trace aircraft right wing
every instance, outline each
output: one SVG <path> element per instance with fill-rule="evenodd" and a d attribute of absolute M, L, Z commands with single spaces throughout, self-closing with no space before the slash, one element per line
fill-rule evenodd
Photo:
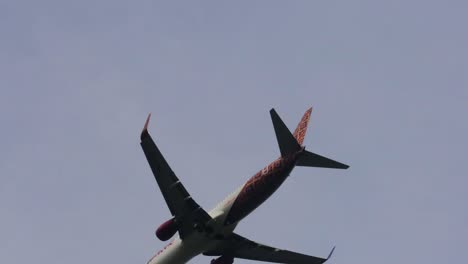
<path fill-rule="evenodd" d="M 149 134 L 147 128 L 151 114 L 147 119 L 143 130 L 141 134 L 141 145 L 153 173 L 171 213 L 175 218 L 178 228 L 179 234 L 182 239 L 197 228 L 201 227 L 212 219 L 205 210 L 200 207 L 194 200 L 187 191 L 170 167 Z"/>
<path fill-rule="evenodd" d="M 321 264 L 327 261 L 331 256 L 334 250 L 334 247 L 326 259 L 307 255 L 286 250 L 279 249 L 257 243 L 234 233 L 232 235 L 225 239 L 221 246 L 214 250 L 202 253 L 207 256 L 227 256 L 244 259 L 268 262 L 276 263 L 299 264 Z"/>

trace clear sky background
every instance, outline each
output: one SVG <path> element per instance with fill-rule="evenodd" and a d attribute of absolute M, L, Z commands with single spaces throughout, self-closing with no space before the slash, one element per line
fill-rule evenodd
<path fill-rule="evenodd" d="M 0 263 L 144 263 L 165 244 L 154 237 L 154 230 L 170 215 L 139 146 L 139 134 L 148 112 L 154 113 L 150 131 L 176 173 L 196 200 L 208 210 L 279 154 L 268 111 L 273 106 L 292 129 L 308 107 L 314 106 L 306 142 L 308 149 L 351 165 L 348 171 L 298 167 L 274 196 L 238 226 L 239 233 L 259 242 L 318 256 L 326 256 L 333 245 L 337 247 L 331 264 L 468 263 L 468 168 L 468 122 L 468 1 L 401 0 L 389 1 L 109 1 L 2 1 L 0 6 Z M 208 264 L 211 259 L 201 256 L 190 263 Z"/>

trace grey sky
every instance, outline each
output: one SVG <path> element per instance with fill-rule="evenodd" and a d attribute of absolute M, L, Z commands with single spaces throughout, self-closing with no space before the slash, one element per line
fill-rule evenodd
<path fill-rule="evenodd" d="M 139 133 L 148 112 L 154 113 L 150 130 L 175 172 L 198 202 L 208 209 L 279 154 L 268 112 L 274 106 L 288 125 L 293 128 L 309 105 L 314 107 L 306 143 L 309 149 L 352 165 L 348 171 L 297 168 L 279 191 L 238 227 L 238 232 L 258 242 L 324 257 L 333 245 L 338 245 L 332 263 L 466 263 L 468 259 L 467 163 L 468 65 L 468 3 L 464 1 L 333 1 L 98 1 L 4 1 L 0 2 L 0 178 L 0 263 L 144 263 L 165 244 L 154 237 L 154 229 L 170 216 L 139 146 Z M 190 263 L 209 263 L 210 258 L 198 257 Z"/>

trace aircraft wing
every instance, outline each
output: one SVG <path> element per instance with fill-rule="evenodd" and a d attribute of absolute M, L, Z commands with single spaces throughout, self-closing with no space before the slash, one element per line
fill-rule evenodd
<path fill-rule="evenodd" d="M 182 239 L 192 232 L 193 232 L 195 227 L 202 226 L 212 219 L 211 218 L 206 211 L 199 206 L 190 195 L 170 167 L 151 137 L 148 132 L 147 128 L 151 114 L 148 117 L 141 135 L 141 145 L 152 171 L 170 211 L 179 227 L 178 231 L 181 238 Z"/>
<path fill-rule="evenodd" d="M 327 258 L 321 258 L 302 254 L 286 250 L 279 249 L 257 243 L 234 233 L 226 239 L 217 249 L 203 253 L 205 256 L 230 256 L 237 258 L 260 261 L 276 263 L 299 264 L 319 264 L 323 263 L 329 259 L 333 252 L 334 247 Z"/>

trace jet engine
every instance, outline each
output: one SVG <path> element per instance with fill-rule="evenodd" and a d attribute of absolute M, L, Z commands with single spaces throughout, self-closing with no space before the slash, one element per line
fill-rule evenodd
<path fill-rule="evenodd" d="M 222 256 L 216 259 L 214 259 L 209 263 L 214 264 L 233 264 L 234 260 L 234 259 L 235 258 L 226 256 Z"/>
<path fill-rule="evenodd" d="M 160 239 L 162 241 L 166 241 L 170 239 L 178 230 L 178 227 L 174 218 L 171 219 L 165 222 L 159 226 L 155 233 L 159 240 Z"/>

